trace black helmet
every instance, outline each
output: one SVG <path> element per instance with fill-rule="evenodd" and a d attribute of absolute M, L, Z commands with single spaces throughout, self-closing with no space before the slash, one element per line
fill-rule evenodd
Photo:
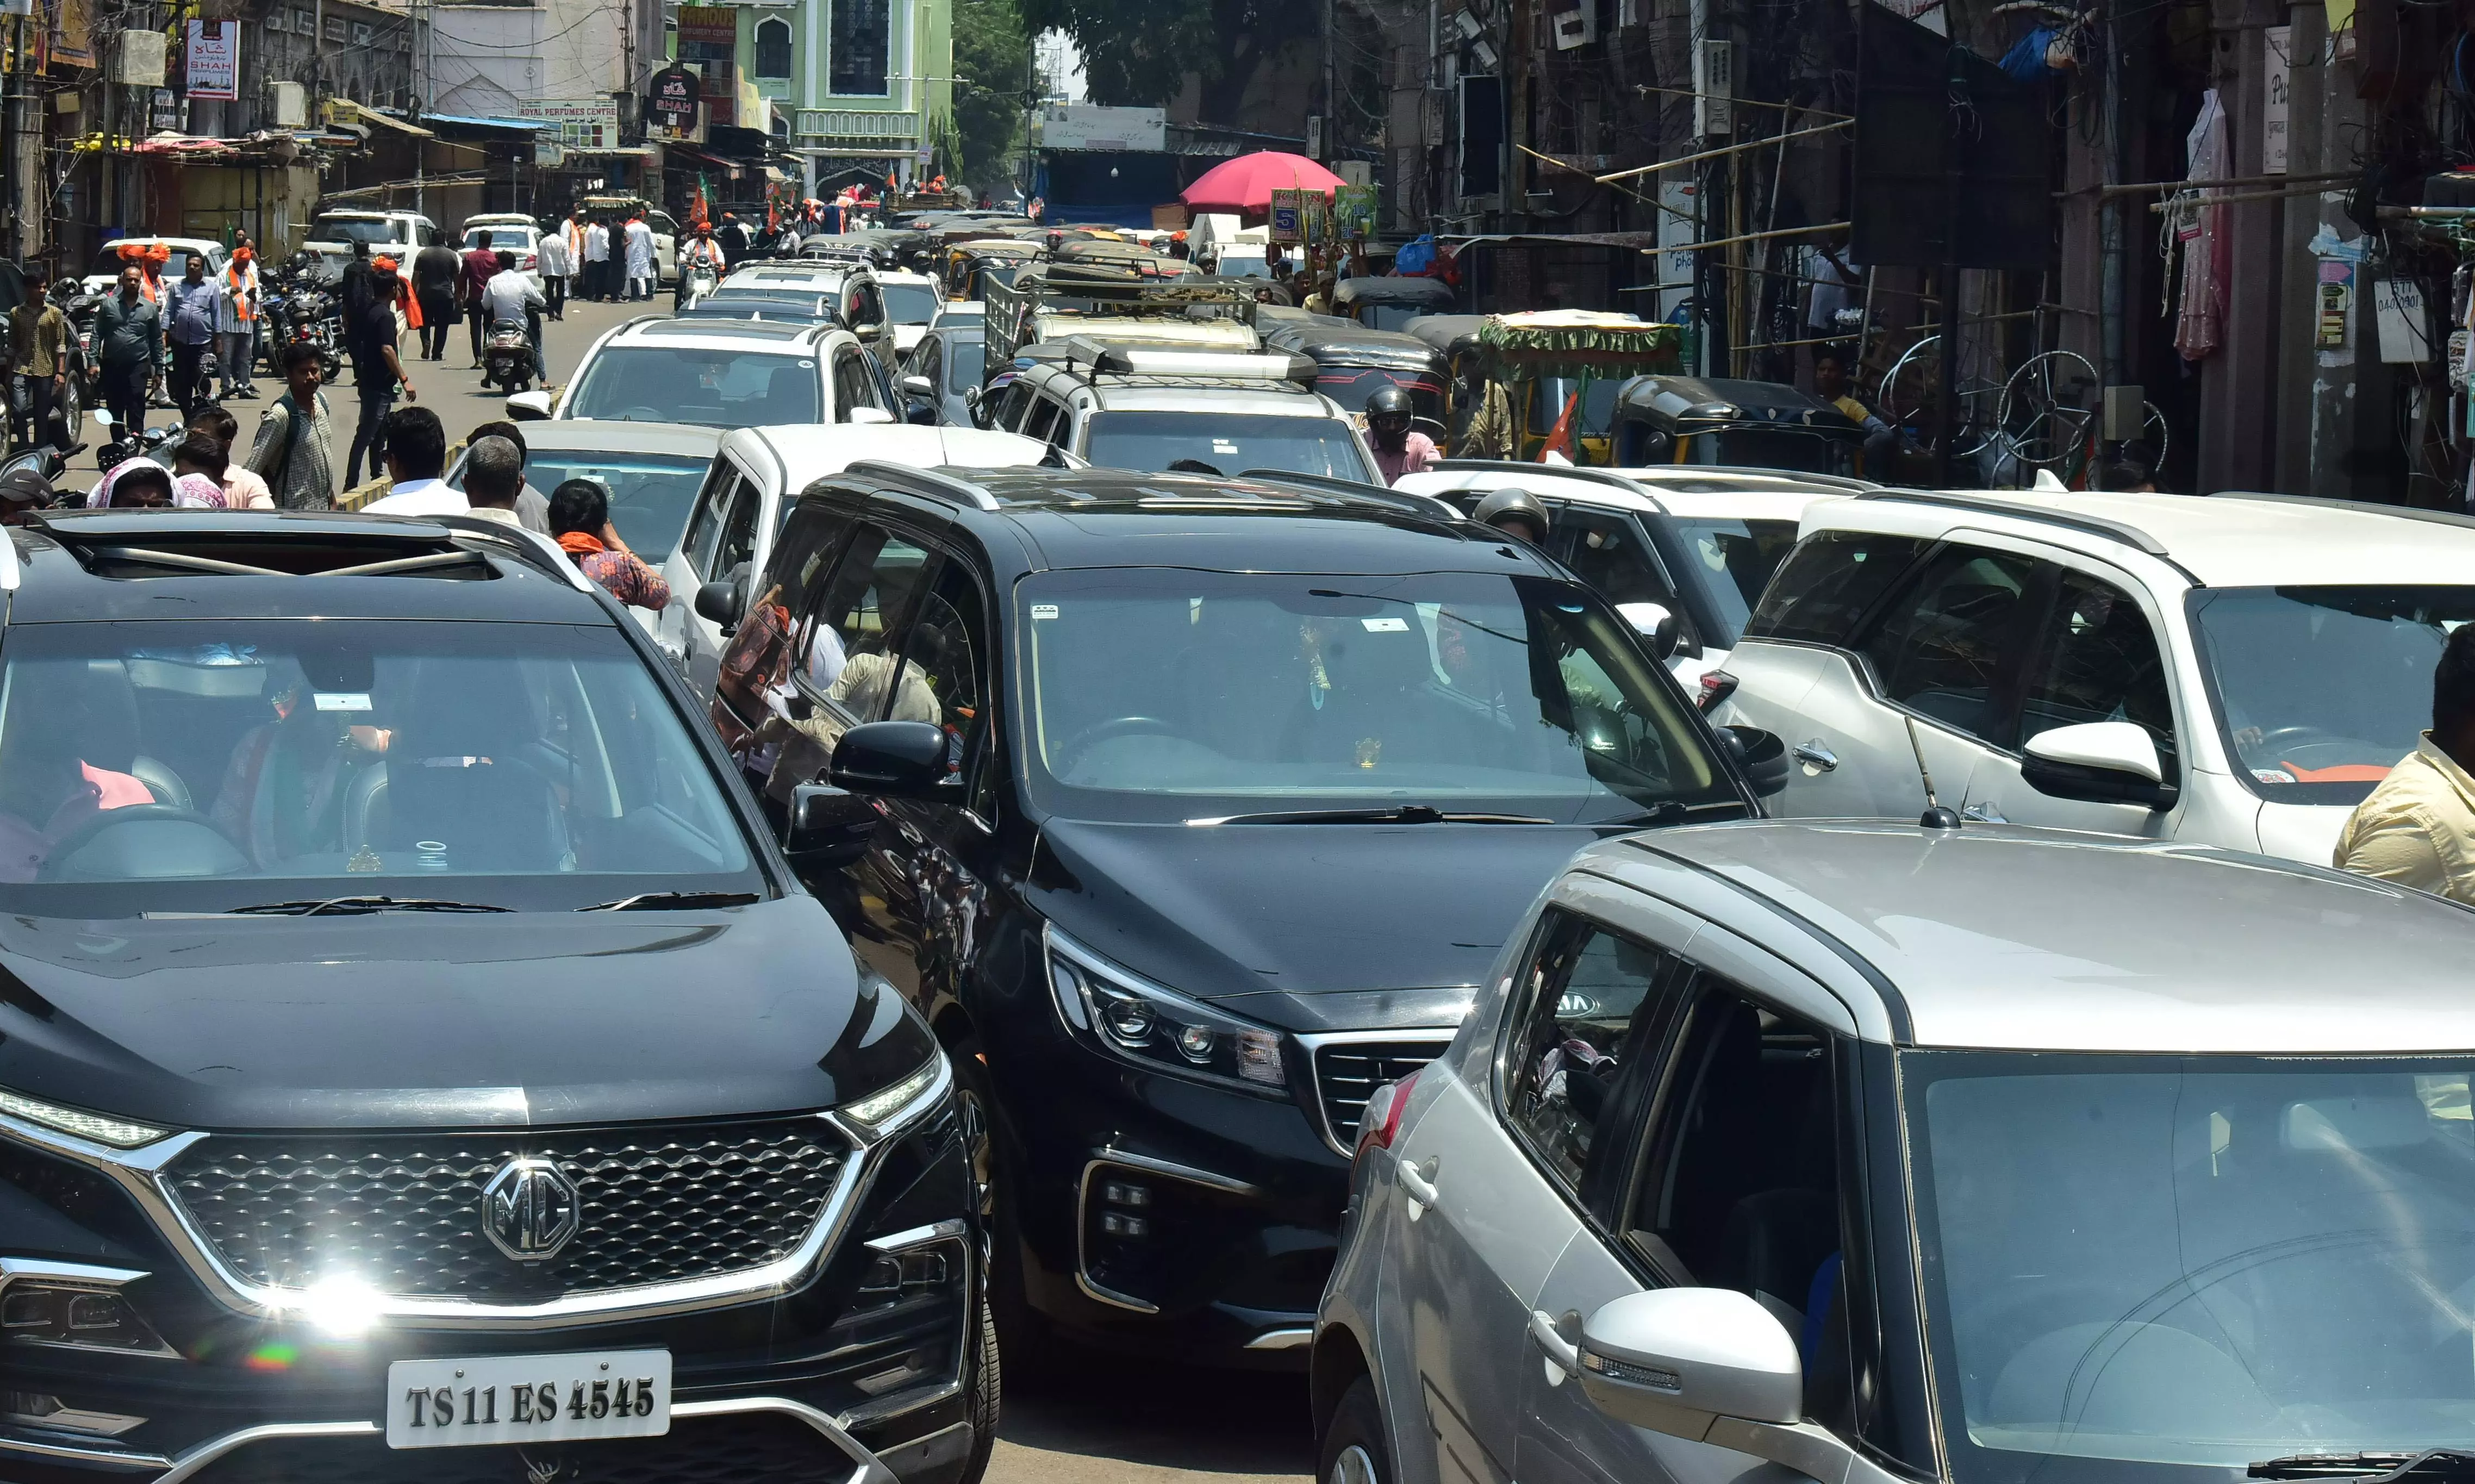
<path fill-rule="evenodd" d="M 1407 392 L 1397 384 L 1386 384 L 1374 391 L 1365 403 L 1365 412 L 1370 419 L 1386 416 L 1410 417 L 1412 413 L 1411 401 Z"/>
<path fill-rule="evenodd" d="M 1498 490 L 1483 499 L 1472 511 L 1472 519 L 1482 523 L 1507 529 L 1508 522 L 1526 523 L 1536 532 L 1535 540 L 1543 542 L 1550 529 L 1551 522 L 1546 508 L 1526 490 L 1515 487 Z"/>

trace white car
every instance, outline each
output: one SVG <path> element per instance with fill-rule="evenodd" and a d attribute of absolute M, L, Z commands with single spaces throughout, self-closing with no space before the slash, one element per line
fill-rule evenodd
<path fill-rule="evenodd" d="M 773 544 L 794 503 L 809 483 L 866 458 L 921 467 L 991 468 L 1037 464 L 1049 452 L 1044 445 L 1009 434 L 967 428 L 898 426 L 751 426 L 727 433 L 688 515 L 686 533 L 660 566 L 674 597 L 653 627 L 656 643 L 701 697 L 714 696 L 720 656 L 726 640 L 720 623 L 697 611 L 696 597 L 707 583 L 743 582 L 767 569 Z M 739 608 L 761 595 L 740 594 Z"/>
<path fill-rule="evenodd" d="M 1704 674 L 1722 667 L 1774 571 L 1795 544 L 1802 513 L 1815 500 L 1843 494 L 1848 486 L 1787 474 L 1682 467 L 1604 470 L 1481 460 L 1447 460 L 1430 470 L 1402 476 L 1393 488 L 1444 498 L 1465 513 L 1488 493 L 1518 487 L 1537 499 L 1551 516 L 1548 551 L 1600 594 L 1644 634 L 1661 638 L 1669 669 L 1691 693 Z"/>
<path fill-rule="evenodd" d="M 2230 852 L 2012 828 L 1768 821 L 1661 829 L 1585 846 L 1510 935 L 1451 1047 L 1372 1093 L 1358 1125 L 1347 1218 L 1312 1337 L 1309 1394 L 1326 1484 L 1981 1484 L 1994 1480 L 2371 1479 L 2464 1431 L 2466 1296 L 2475 1292 L 2475 1210 L 2465 1187 L 2475 1002 L 2464 991 L 2475 916 L 2429 894 Z"/>
<path fill-rule="evenodd" d="M 719 288 L 765 291 L 812 292 L 834 296 L 836 309 L 845 327 L 873 350 L 888 332 L 887 305 L 876 273 L 864 256 L 848 255 L 821 258 L 774 259 L 747 262 L 725 276 Z"/>
<path fill-rule="evenodd" d="M 1924 772 L 1940 804 L 1972 817 L 2211 844 L 2326 865 L 2346 816 L 2429 726 L 2433 669 L 2449 629 L 2475 618 L 2475 520 L 2447 514 L 2266 495 L 1932 493 L 1885 490 L 1811 505 L 1796 551 L 1780 566 L 1724 670 L 1710 681 L 1714 719 L 1775 730 L 1792 749 L 1791 781 L 1772 806 L 1778 815 L 1916 816 L 1926 807 Z"/>
<path fill-rule="evenodd" d="M 542 231 L 527 218 L 510 214 L 503 216 L 486 216 L 468 218 L 464 225 L 462 239 L 455 245 L 458 254 L 478 248 L 482 232 L 489 234 L 492 250 L 512 252 L 516 258 L 516 268 L 538 292 L 543 286 L 538 265 L 538 251 Z"/>
<path fill-rule="evenodd" d="M 367 243 L 372 256 L 388 255 L 397 260 L 399 276 L 409 281 L 414 255 L 423 248 L 439 242 L 442 236 L 434 222 L 424 214 L 407 210 L 331 209 L 319 212 L 312 222 L 303 248 L 318 256 L 338 260 L 352 257 L 355 243 Z"/>
<path fill-rule="evenodd" d="M 169 256 L 159 272 L 166 283 L 177 282 L 184 277 L 187 258 L 193 255 L 202 255 L 208 263 L 207 276 L 210 280 L 223 270 L 226 259 L 225 250 L 219 242 L 202 238 L 156 236 L 137 236 L 111 239 L 99 248 L 93 270 L 80 280 L 80 287 L 88 293 L 101 294 L 113 291 L 126 261 L 120 256 L 122 246 L 133 244 L 145 249 L 159 245 L 169 250 Z"/>
<path fill-rule="evenodd" d="M 813 423 L 890 423 L 899 420 L 894 391 L 874 358 L 851 333 L 833 326 L 773 321 L 641 316 L 602 334 L 590 348 L 553 405 L 547 392 L 519 393 L 506 401 L 510 418 L 676 423 L 726 428 Z"/>
<path fill-rule="evenodd" d="M 1384 482 L 1353 417 L 1333 401 L 1301 383 L 1313 363 L 1286 353 L 1118 345 L 1078 336 L 1066 341 L 1065 358 L 1026 366 L 996 398 L 987 419 L 992 426 L 1035 438 L 1102 467 L 1162 473 L 1181 464 L 1204 466 L 1185 472 L 1233 475 L 1251 471 L 1275 471 L 1375 484 Z"/>
<path fill-rule="evenodd" d="M 893 364 L 900 364 L 916 347 L 944 302 L 937 280 L 926 275 L 908 271 L 879 270 L 873 274 L 891 330 L 890 350 L 881 344 L 880 354 L 891 354 Z"/>

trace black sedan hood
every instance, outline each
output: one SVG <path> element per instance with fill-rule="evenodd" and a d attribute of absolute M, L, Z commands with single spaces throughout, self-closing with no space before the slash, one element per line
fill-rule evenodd
<path fill-rule="evenodd" d="M 852 1100 L 898 1080 L 930 1054 L 926 1032 L 880 981 L 863 982 L 840 933 L 814 898 L 805 895 L 721 911 L 111 920 L 0 918 L 0 1085 L 42 1099 L 179 1128 L 486 1127 L 667 1119 L 812 1109 Z"/>
<path fill-rule="evenodd" d="M 1528 907 L 1572 854 L 1603 833 L 1586 827 L 1452 824 L 1111 824 L 1052 820 L 1044 825 L 1031 880 L 1036 907 L 1060 929 L 1097 953 L 1173 988 L 1285 1029 L 1303 1031 L 1447 1024 L 1458 1019 Z"/>

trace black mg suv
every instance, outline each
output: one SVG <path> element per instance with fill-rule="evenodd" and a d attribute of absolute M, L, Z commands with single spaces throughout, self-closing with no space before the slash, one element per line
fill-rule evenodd
<path fill-rule="evenodd" d="M 700 612 L 735 627 L 712 712 L 726 743 L 762 788 L 796 864 L 869 961 L 906 993 L 952 1054 L 995 1226 L 998 1324 L 1027 1341 L 1047 1326 L 1108 1343 L 1217 1360 L 1301 1364 L 1335 1247 L 1358 1112 L 1373 1088 L 1432 1058 L 1452 1036 L 1507 932 L 1576 848 L 1615 831 L 1754 815 L 1754 776 L 1785 781 L 1777 739 L 1710 729 L 1612 610 L 1549 560 L 1433 500 L 1367 486 L 1094 471 L 920 471 L 863 462 L 804 491 L 761 578 L 697 594 Z"/>
<path fill-rule="evenodd" d="M 997 1369 L 979 1284 L 977 1206 L 947 1059 L 898 993 L 860 963 L 786 866 L 710 732 L 638 625 L 539 537 L 483 521 L 134 511 L 63 514 L 0 538 L 0 1480 L 658 1481 L 833 1479 L 857 1484 L 968 1484 L 988 1458 Z"/>

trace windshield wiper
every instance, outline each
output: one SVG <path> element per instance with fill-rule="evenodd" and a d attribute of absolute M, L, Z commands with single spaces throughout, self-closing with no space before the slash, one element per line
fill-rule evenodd
<path fill-rule="evenodd" d="M 1428 805 L 1413 804 L 1385 808 L 1371 808 L 1271 812 L 1186 819 L 1186 825 L 1199 827 L 1228 824 L 1345 824 L 1450 823 L 1552 825 L 1558 821 L 1540 816 L 1511 814 L 1444 812 Z"/>
<path fill-rule="evenodd" d="M 2345 1478 L 2363 1480 L 2403 1480 L 2411 1478 L 2475 1478 L 2475 1451 L 2456 1448 L 2434 1448 L 2415 1453 L 2393 1451 L 2289 1455 L 2251 1464 L 2246 1472 L 2251 1478 L 2277 1480 Z"/>
<path fill-rule="evenodd" d="M 467 903 L 441 899 L 399 899 L 382 895 L 358 895 L 261 904 L 226 910 L 225 915 L 252 914 L 306 916 L 330 913 L 349 914 L 397 911 L 457 912 L 509 912 L 515 909 L 495 905 Z"/>
<path fill-rule="evenodd" d="M 758 893 L 742 891 L 719 891 L 690 892 L 674 890 L 645 892 L 576 910 L 581 912 L 607 912 L 731 907 L 754 904 L 762 899 Z"/>

